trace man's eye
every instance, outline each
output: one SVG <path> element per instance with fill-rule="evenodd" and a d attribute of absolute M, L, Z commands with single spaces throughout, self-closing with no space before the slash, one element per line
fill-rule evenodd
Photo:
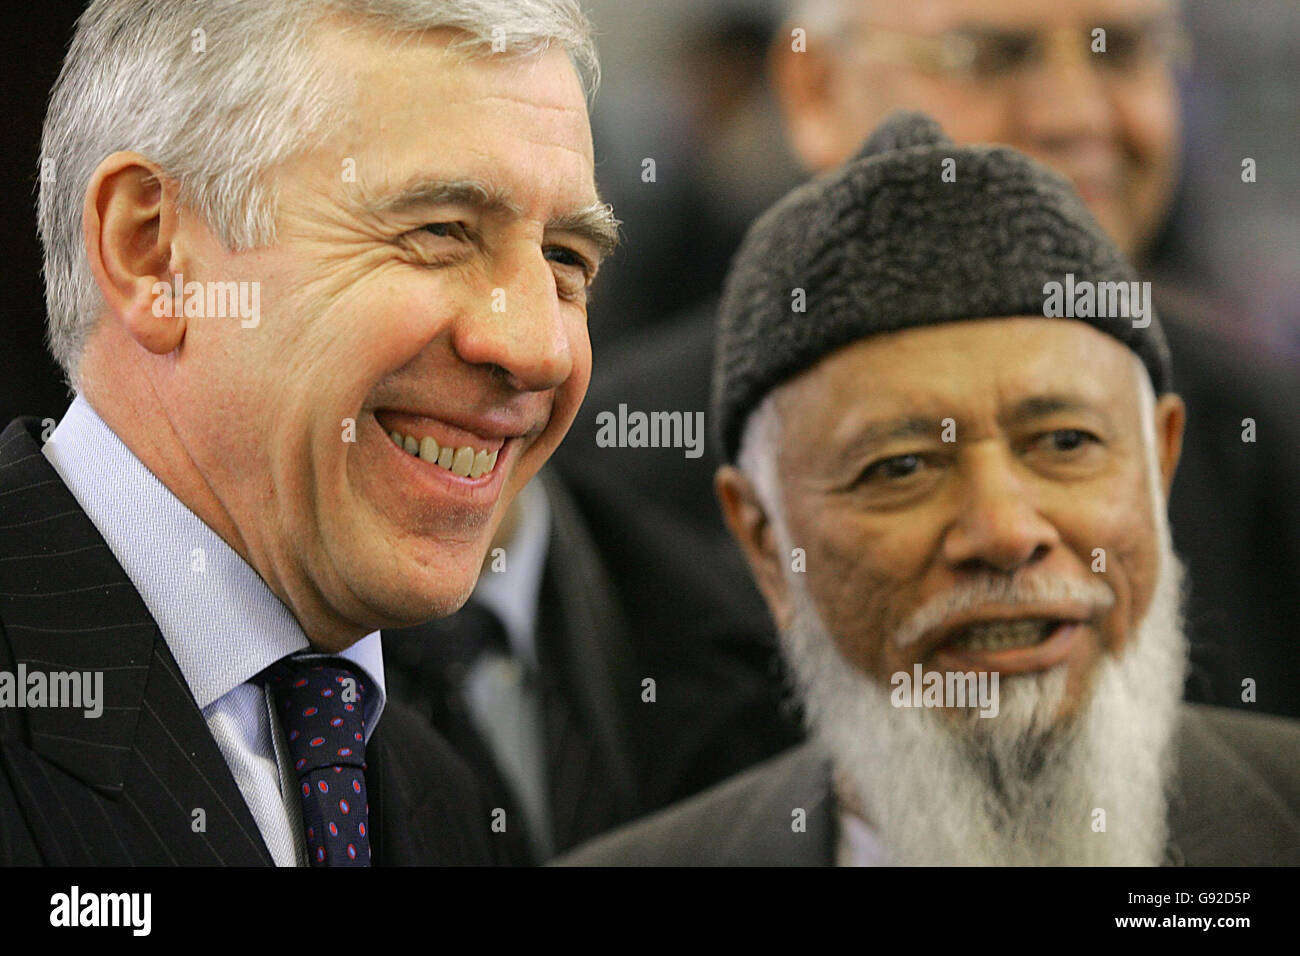
<path fill-rule="evenodd" d="M 916 454 L 908 454 L 883 459 L 868 466 L 863 473 L 861 480 L 865 482 L 877 479 L 888 481 L 909 477 L 918 471 L 922 463 L 922 457 Z"/>
<path fill-rule="evenodd" d="M 1066 453 L 1076 451 L 1086 445 L 1100 442 L 1097 438 L 1089 432 L 1079 429 L 1060 429 L 1049 433 L 1044 437 L 1049 440 L 1051 450 Z"/>
<path fill-rule="evenodd" d="M 574 267 L 581 270 L 585 278 L 590 279 L 593 273 L 594 268 L 588 259 L 579 253 L 567 247 L 550 246 L 545 249 L 544 253 L 547 259 L 562 265 Z"/>
<path fill-rule="evenodd" d="M 440 222 L 427 224 L 421 227 L 420 231 L 442 238 L 462 239 L 467 237 L 467 232 L 463 224 L 458 222 Z"/>
<path fill-rule="evenodd" d="M 1106 41 L 1106 49 L 1104 55 L 1097 57 L 1100 65 L 1116 70 L 1127 70 L 1139 65 L 1143 60 L 1159 54 L 1160 39 L 1157 25 L 1123 25 L 1117 24 L 1104 26 Z"/>
<path fill-rule="evenodd" d="M 1033 58 L 1037 51 L 1037 41 L 1032 33 L 988 31 L 970 34 L 974 54 L 971 65 L 972 72 L 978 76 L 993 77 L 1021 68 Z"/>

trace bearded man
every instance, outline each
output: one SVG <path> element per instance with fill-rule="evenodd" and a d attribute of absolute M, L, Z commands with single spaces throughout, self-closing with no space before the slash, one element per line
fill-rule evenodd
<path fill-rule="evenodd" d="M 732 267 L 721 308 L 713 403 L 727 461 L 715 480 L 726 518 L 771 612 L 806 712 L 811 740 L 705 793 L 580 850 L 568 862 L 663 864 L 1230 865 L 1300 863 L 1300 788 L 1285 762 L 1300 749 L 1295 722 L 1179 703 L 1188 659 L 1181 613 L 1183 570 L 1173 549 L 1165 510 L 1183 439 L 1185 405 L 1172 388 L 1168 351 L 1158 318 L 1143 306 L 1132 268 L 1064 179 L 1010 148 L 958 147 L 922 113 L 891 116 L 848 165 L 791 193 L 755 224 Z M 992 691 L 991 701 L 905 692 L 914 674 Z M 1051 297 L 1066 285 L 1128 291 L 1074 310 L 1057 308 Z"/>

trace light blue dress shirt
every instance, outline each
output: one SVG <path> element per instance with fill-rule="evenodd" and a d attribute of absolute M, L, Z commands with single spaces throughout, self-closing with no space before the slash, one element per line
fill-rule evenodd
<path fill-rule="evenodd" d="M 158 625 L 251 812 L 275 863 L 280 866 L 308 865 L 299 802 L 282 726 L 276 717 L 270 690 L 247 681 L 283 656 L 310 650 L 310 644 L 296 620 L 249 564 L 177 498 L 123 443 L 82 396 L 77 396 L 42 451 L 105 540 Z M 385 693 L 380 633 L 373 632 L 339 655 L 360 667 L 370 680 L 363 706 L 364 733 L 368 742 L 383 710 Z"/>
<path fill-rule="evenodd" d="M 889 857 L 884 845 L 876 831 L 864 820 L 855 814 L 841 809 L 837 814 L 839 829 L 836 854 L 836 865 L 840 867 L 875 867 L 890 866 Z"/>

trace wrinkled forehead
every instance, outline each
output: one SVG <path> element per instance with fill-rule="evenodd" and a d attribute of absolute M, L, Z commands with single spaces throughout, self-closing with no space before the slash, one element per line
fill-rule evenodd
<path fill-rule="evenodd" d="M 442 28 L 416 33 L 400 33 L 326 18 L 312 36 L 312 56 L 339 80 L 339 89 L 353 117 L 416 121 L 450 106 L 463 105 L 478 111 L 480 120 L 490 121 L 495 113 L 509 113 L 525 106 L 545 115 L 547 128 L 582 145 L 590 153 L 591 138 L 586 97 L 578 71 L 569 55 L 558 42 L 542 50 L 504 50 L 496 53 L 491 47 L 466 44 L 467 34 Z"/>
<path fill-rule="evenodd" d="M 596 204 L 592 140 L 585 96 L 576 67 L 560 44 L 537 53 L 495 54 L 486 48 L 455 49 L 464 36 L 448 29 L 400 35 L 371 29 L 332 30 L 332 23 L 317 31 L 315 56 L 339 76 L 334 123 L 304 157 L 304 164 L 330 185 L 329 192 L 372 205 L 381 197 L 401 195 L 423 185 L 477 182 L 539 221 L 563 218 Z"/>
<path fill-rule="evenodd" d="M 1092 410 L 1133 428 L 1138 427 L 1140 387 L 1148 375 L 1138 356 L 1116 339 L 1081 321 L 1035 317 L 1010 317 L 960 321 L 873 335 L 831 352 L 780 390 L 779 404 L 783 420 L 827 441 L 851 438 L 864 422 L 890 417 L 989 422 L 1021 414 Z"/>

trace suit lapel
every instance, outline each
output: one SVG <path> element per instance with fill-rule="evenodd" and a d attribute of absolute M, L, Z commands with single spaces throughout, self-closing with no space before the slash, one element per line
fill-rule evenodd
<path fill-rule="evenodd" d="M 367 746 L 367 785 L 370 816 L 372 858 L 375 866 L 499 865 L 513 862 L 500 835 L 491 832 L 491 810 L 477 787 L 474 775 L 422 717 L 391 698 Z"/>
<path fill-rule="evenodd" d="M 32 672 L 71 671 L 103 674 L 103 713 L 91 719 L 80 708 L 25 708 L 26 738 L 32 754 L 60 772 L 49 780 L 56 790 L 74 780 L 113 805 L 102 808 L 137 832 L 120 844 L 132 859 L 86 860 L 90 862 L 270 863 L 269 855 L 225 762 L 152 617 L 105 542 L 42 453 L 33 434 L 36 419 L 18 419 L 0 435 L 0 616 L 15 665 Z"/>
<path fill-rule="evenodd" d="M 155 644 L 148 685 L 140 704 L 139 725 L 133 745 L 136 758 L 134 775 L 127 781 L 124 797 L 144 816 L 149 815 L 161 834 L 162 823 L 175 828 L 176 838 L 170 843 L 180 865 L 274 865 L 245 801 L 172 655 L 160 635 Z M 201 809 L 205 829 L 195 829 L 196 814 Z"/>
<path fill-rule="evenodd" d="M 829 763 L 812 742 L 806 742 L 770 760 L 762 778 L 762 786 L 743 807 L 718 857 L 719 866 L 832 866 L 835 862 L 836 816 Z M 795 828 L 799 818 L 803 824 L 803 830 Z"/>
<path fill-rule="evenodd" d="M 1300 845 L 1300 823 L 1272 789 L 1218 736 L 1200 710 L 1185 706 L 1177 743 L 1175 787 L 1170 802 L 1170 864 L 1196 866 L 1267 865 L 1300 865 L 1294 848 Z"/>
<path fill-rule="evenodd" d="M 627 636 L 595 550 L 574 504 L 558 480 L 543 471 L 539 477 L 551 508 L 551 533 L 539 613 L 538 652 L 546 685 L 543 689 L 555 849 L 563 850 L 618 823 L 631 819 L 638 810 L 636 777 L 626 711 L 619 700 L 635 700 L 639 689 L 634 676 L 627 672 Z"/>

